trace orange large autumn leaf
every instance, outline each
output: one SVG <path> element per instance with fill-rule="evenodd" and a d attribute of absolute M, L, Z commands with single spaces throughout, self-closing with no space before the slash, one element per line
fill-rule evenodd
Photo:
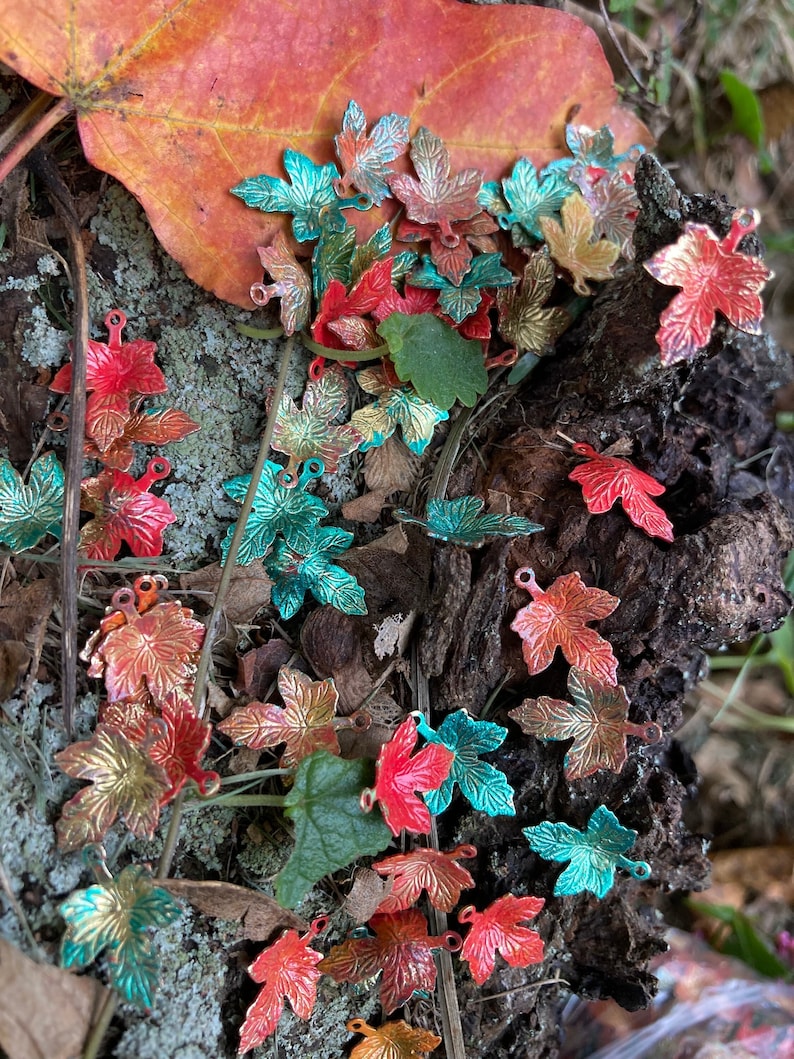
<path fill-rule="evenodd" d="M 121 180 L 143 204 L 156 235 L 193 280 L 225 299 L 250 308 L 249 287 L 262 278 L 256 247 L 268 245 L 288 219 L 256 214 L 228 192 L 245 177 L 281 174 L 284 148 L 299 150 L 318 163 L 329 162 L 348 100 L 355 99 L 371 122 L 392 111 L 410 117 L 412 132 L 424 125 L 449 145 L 453 169 L 480 168 L 487 181 L 504 177 L 518 156 L 526 155 L 537 167 L 566 154 L 564 125 L 576 107 L 576 123 L 597 127 L 609 122 L 619 150 L 651 138 L 641 122 L 618 106 L 611 73 L 595 34 L 579 20 L 563 12 L 529 6 L 469 6 L 454 0 L 318 0 L 310 5 L 281 4 L 268 10 L 257 0 L 145 0 L 113 5 L 104 0 L 0 0 L 0 59 L 42 89 L 73 101 L 87 160 Z M 365 220 L 373 229 L 384 217 L 375 209 Z"/>

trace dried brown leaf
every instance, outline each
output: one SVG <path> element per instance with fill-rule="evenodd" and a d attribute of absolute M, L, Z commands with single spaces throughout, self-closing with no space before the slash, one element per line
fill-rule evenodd
<path fill-rule="evenodd" d="M 411 452 L 400 438 L 393 434 L 379 447 L 368 449 L 364 458 L 364 480 L 370 490 L 388 494 L 394 491 L 407 492 L 413 488 L 421 460 L 417 455 Z"/>
<path fill-rule="evenodd" d="M 214 918 L 239 921 L 238 937 L 256 941 L 267 941 L 279 931 L 290 928 L 303 931 L 307 929 L 307 923 L 292 912 L 281 907 L 273 898 L 252 889 L 220 881 L 199 881 L 171 878 L 157 881 L 174 896 L 187 901 L 202 914 Z"/>
<path fill-rule="evenodd" d="M 393 878 L 384 879 L 369 868 L 361 868 L 356 870 L 351 889 L 343 903 L 343 909 L 355 923 L 360 924 L 366 923 L 376 912 L 379 906 L 389 894 L 393 886 Z"/>
<path fill-rule="evenodd" d="M 371 491 L 342 504 L 342 515 L 345 519 L 367 523 L 373 523 L 378 520 L 385 503 L 387 494 L 382 491 Z"/>
<path fill-rule="evenodd" d="M 5 640 L 0 642 L 0 703 L 6 701 L 12 696 L 31 661 L 31 654 L 24 644 L 16 640 Z"/>
<path fill-rule="evenodd" d="M 261 559 L 257 559 L 245 566 L 237 566 L 233 572 L 223 609 L 228 619 L 234 624 L 243 625 L 251 623 L 259 610 L 270 602 L 270 591 L 273 583 L 265 571 Z M 203 568 L 180 576 L 180 588 L 199 594 L 206 594 L 208 605 L 213 603 L 222 572 L 221 563 L 213 563 Z"/>
<path fill-rule="evenodd" d="M 238 691 L 259 700 L 265 700 L 268 696 L 271 686 L 280 668 L 290 663 L 294 651 L 283 639 L 273 638 L 258 647 L 242 655 L 238 655 L 238 671 L 235 685 Z"/>

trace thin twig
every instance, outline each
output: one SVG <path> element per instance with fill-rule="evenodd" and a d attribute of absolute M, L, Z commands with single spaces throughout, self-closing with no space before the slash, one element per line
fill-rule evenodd
<path fill-rule="evenodd" d="M 36 146 L 55 126 L 72 112 L 73 108 L 72 101 L 62 97 L 51 109 L 45 112 L 32 128 L 20 138 L 14 146 L 0 162 L 0 184 L 4 181 L 9 174 Z"/>
<path fill-rule="evenodd" d="M 629 74 L 636 84 L 647 98 L 647 87 L 636 73 L 623 48 L 612 26 L 610 18 L 605 5 L 604 0 L 599 0 L 599 8 L 606 30 L 611 42 Z"/>
<path fill-rule="evenodd" d="M 53 97 L 43 91 L 39 91 L 6 127 L 0 135 L 0 154 L 6 150 L 10 145 L 48 106 L 52 101 Z"/>
<path fill-rule="evenodd" d="M 102 1041 L 113 1017 L 117 1004 L 117 995 L 112 991 L 107 991 L 102 1006 L 93 1025 L 82 1054 L 82 1059 L 96 1059 Z"/>

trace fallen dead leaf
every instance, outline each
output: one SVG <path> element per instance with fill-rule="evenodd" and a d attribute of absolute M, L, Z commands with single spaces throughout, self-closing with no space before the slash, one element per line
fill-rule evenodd
<path fill-rule="evenodd" d="M 265 701 L 271 686 L 280 668 L 290 663 L 294 653 L 292 648 L 283 639 L 274 638 L 238 657 L 238 670 L 235 686 L 239 693 L 248 695 L 260 701 Z"/>
<path fill-rule="evenodd" d="M 376 492 L 381 491 L 387 495 L 393 491 L 408 492 L 413 488 L 421 461 L 419 456 L 413 454 L 399 437 L 392 435 L 381 446 L 367 450 L 364 459 L 364 479 L 368 489 Z"/>
<path fill-rule="evenodd" d="M 0 639 L 19 642 L 30 648 L 32 655 L 31 671 L 34 675 L 38 667 L 48 623 L 56 597 L 55 583 L 47 578 L 39 578 L 25 585 L 15 581 L 5 586 L 0 595 Z"/>
<path fill-rule="evenodd" d="M 22 642 L 15 640 L 0 641 L 0 703 L 4 702 L 12 696 L 29 665 L 32 657 L 30 652 Z"/>
<path fill-rule="evenodd" d="M 85 1040 L 107 991 L 98 980 L 85 976 L 78 976 L 59 968 L 34 962 L 7 941 L 0 939 L 0 1049 L 7 1059 L 72 1059 L 82 1053 Z"/>
<path fill-rule="evenodd" d="M 246 625 L 252 622 L 259 610 L 270 602 L 270 591 L 273 583 L 264 570 L 262 560 L 258 559 L 247 566 L 238 566 L 233 573 L 223 609 L 230 622 L 239 625 Z M 222 573 L 221 563 L 214 563 L 200 569 L 180 576 L 180 588 L 198 594 L 206 594 L 208 604 L 213 604 Z"/>
<path fill-rule="evenodd" d="M 374 523 L 379 518 L 388 494 L 381 491 L 370 491 L 350 501 L 343 503 L 341 509 L 343 518 L 353 521 L 368 523 Z"/>
<path fill-rule="evenodd" d="M 182 879 L 158 880 L 158 884 L 175 896 L 189 902 L 195 909 L 208 917 L 239 921 L 238 937 L 256 941 L 267 941 L 275 934 L 286 928 L 292 928 L 303 931 L 308 928 L 306 922 L 292 912 L 283 908 L 272 898 L 255 890 L 220 881 L 197 881 Z"/>
<path fill-rule="evenodd" d="M 369 868 L 360 868 L 355 871 L 352 888 L 343 901 L 343 909 L 357 925 L 366 923 L 375 913 L 382 902 L 389 894 L 393 886 L 393 877 L 383 878 Z"/>

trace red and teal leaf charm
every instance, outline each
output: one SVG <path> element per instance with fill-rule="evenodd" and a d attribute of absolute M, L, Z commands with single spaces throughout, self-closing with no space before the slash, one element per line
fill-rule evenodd
<path fill-rule="evenodd" d="M 390 741 L 382 746 L 377 759 L 375 787 L 365 789 L 361 796 L 361 806 L 364 811 L 370 811 L 377 800 L 387 826 L 396 837 L 404 829 L 414 833 L 429 833 L 431 825 L 430 813 L 426 805 L 414 792 L 426 792 L 437 789 L 448 776 L 454 757 L 452 751 L 440 744 L 427 745 L 411 758 L 411 753 L 416 745 L 418 734 L 413 718 L 409 716 L 399 726 Z"/>
<path fill-rule="evenodd" d="M 323 916 L 313 922 L 309 930 L 302 936 L 293 929 L 285 930 L 274 944 L 264 949 L 247 970 L 254 981 L 263 985 L 255 1000 L 248 1010 L 240 1032 L 239 1054 L 243 1054 L 259 1045 L 275 1030 L 287 999 L 298 1018 L 306 1020 L 311 1016 L 316 1000 L 317 982 L 322 975 L 317 966 L 323 955 L 310 947 L 311 941 L 324 930 L 327 922 Z"/>
<path fill-rule="evenodd" d="M 337 365 L 327 365 L 319 379 L 309 380 L 299 410 L 294 400 L 285 393 L 279 406 L 271 444 L 273 448 L 294 458 L 295 462 L 301 463 L 313 457 L 322 459 L 326 472 L 336 472 L 340 457 L 355 451 L 364 439 L 362 435 L 353 425 L 333 423 L 347 406 L 347 384 L 342 369 Z"/>
<path fill-rule="evenodd" d="M 266 306 L 273 297 L 281 298 L 280 317 L 285 334 L 290 335 L 305 328 L 309 321 L 312 289 L 309 276 L 290 249 L 283 233 L 278 231 L 269 247 L 256 247 L 263 269 L 269 273 L 273 280 L 273 284 L 256 283 L 250 287 L 250 297 L 257 306 Z"/>
<path fill-rule="evenodd" d="M 0 459 L 0 541 L 16 553 L 34 548 L 45 535 L 50 534 L 60 539 L 64 494 L 64 472 L 54 453 L 46 453 L 33 462 L 26 485 L 8 459 Z"/>
<path fill-rule="evenodd" d="M 687 223 L 681 236 L 676 243 L 664 248 L 644 263 L 644 268 L 659 282 L 681 288 L 661 315 L 657 341 L 660 347 L 662 364 L 666 366 L 691 358 L 710 341 L 717 310 L 736 328 L 749 334 L 760 334 L 763 306 L 760 293 L 772 274 L 759 258 L 738 252 L 738 244 L 744 236 L 754 231 L 759 221 L 758 211 L 741 208 L 733 213 L 729 234 L 722 240 L 706 225 Z"/>
<path fill-rule="evenodd" d="M 649 498 L 665 493 L 665 487 L 649 475 L 637 468 L 627 459 L 600 454 L 587 443 L 575 443 L 572 448 L 575 454 L 586 458 L 587 462 L 578 466 L 567 477 L 581 485 L 585 502 L 591 514 L 601 514 L 609 510 L 618 499 L 632 523 L 649 535 L 671 542 L 673 538 L 673 526 L 662 509 Z"/>
<path fill-rule="evenodd" d="M 359 349 L 374 348 L 380 344 L 372 321 L 365 318 L 382 300 L 391 286 L 392 260 L 388 258 L 375 262 L 360 276 L 348 293 L 340 280 L 334 278 L 329 282 L 322 299 L 318 313 L 310 329 L 314 340 L 327 348 L 336 349 Z"/>
<path fill-rule="evenodd" d="M 114 308 L 107 315 L 104 320 L 110 336 L 107 344 L 89 340 L 86 359 L 86 388 L 89 394 L 86 406 L 85 430 L 87 437 L 93 441 L 102 454 L 122 435 L 131 415 L 131 405 L 139 396 L 163 393 L 168 389 L 163 374 L 154 363 L 155 343 L 139 340 L 121 344 L 121 334 L 127 322 L 126 314 Z M 55 392 L 69 394 L 71 386 L 72 364 L 67 364 L 57 372 L 50 385 Z"/>
<path fill-rule="evenodd" d="M 438 306 L 457 326 L 477 310 L 483 296 L 482 288 L 509 287 L 514 283 L 514 275 L 501 265 L 501 253 L 484 253 L 473 257 L 469 270 L 455 283 L 442 274 L 430 257 L 424 255 L 421 267 L 413 271 L 407 280 L 411 286 L 439 291 Z"/>
<path fill-rule="evenodd" d="M 458 846 L 448 852 L 439 851 L 429 848 L 417 848 L 407 853 L 390 856 L 372 864 L 372 869 L 385 878 L 391 878 L 393 882 L 391 890 L 378 907 L 378 913 L 395 912 L 414 906 L 424 891 L 433 906 L 443 912 L 451 912 L 459 900 L 461 890 L 474 887 L 474 880 L 469 872 L 456 862 L 461 859 L 474 858 L 477 854 L 476 847 L 467 844 Z"/>
<path fill-rule="evenodd" d="M 413 1028 L 402 1020 L 388 1022 L 377 1028 L 373 1028 L 360 1018 L 347 1021 L 346 1028 L 351 1032 L 363 1034 L 366 1039 L 354 1046 L 349 1059 L 420 1059 L 420 1053 L 424 1054 L 434 1051 L 443 1039 L 427 1030 Z"/>
<path fill-rule="evenodd" d="M 587 626 L 589 622 L 607 617 L 618 605 L 620 600 L 603 590 L 585 586 L 578 572 L 562 575 L 555 580 L 546 592 L 539 588 L 532 569 L 525 567 L 516 571 L 514 578 L 516 584 L 530 593 L 533 601 L 518 611 L 511 625 L 523 640 L 522 651 L 530 676 L 547 669 L 558 646 L 568 662 L 591 673 L 608 685 L 616 684 L 617 660 L 609 643 Z"/>
<path fill-rule="evenodd" d="M 513 967 L 525 967 L 542 961 L 544 957 L 544 945 L 538 933 L 520 924 L 535 917 L 545 904 L 543 899 L 535 897 L 516 897 L 510 893 L 497 899 L 481 913 L 470 905 L 461 910 L 457 917 L 460 922 L 471 924 L 460 953 L 462 959 L 468 962 L 473 979 L 478 985 L 482 985 L 492 974 L 495 966 L 496 953 L 500 952 L 508 964 Z"/>
<path fill-rule="evenodd" d="M 96 477 L 83 480 L 81 484 L 81 508 L 92 513 L 93 517 L 80 531 L 80 552 L 90 559 L 113 560 L 125 542 L 135 556 L 151 558 L 162 555 L 164 530 L 177 519 L 167 501 L 150 493 L 151 485 L 170 474 L 170 462 L 162 457 L 151 460 L 144 475 L 136 481 L 131 475 L 119 470 L 104 470 Z"/>
<path fill-rule="evenodd" d="M 374 933 L 373 937 L 353 938 L 333 947 L 328 956 L 319 964 L 319 969 L 339 982 L 360 983 L 382 971 L 380 997 L 385 1013 L 389 1014 L 408 1000 L 416 990 L 433 990 L 436 978 L 436 969 L 432 949 L 441 947 L 457 952 L 461 943 L 460 936 L 450 930 L 440 937 L 428 936 L 426 919 L 417 909 L 408 909 L 394 913 L 374 914 L 368 925 Z"/>
<path fill-rule="evenodd" d="M 613 884 L 615 867 L 625 868 L 636 880 L 644 881 L 650 878 L 651 870 L 647 862 L 630 860 L 623 855 L 636 841 L 638 833 L 621 825 L 615 815 L 602 804 L 592 813 L 585 832 L 580 832 L 564 823 L 545 822 L 522 830 L 533 850 L 545 859 L 570 863 L 557 880 L 554 889 L 554 896 L 575 894 L 587 890 L 602 899 Z"/>
<path fill-rule="evenodd" d="M 388 180 L 394 172 L 388 164 L 404 153 L 409 142 L 409 119 L 393 113 L 382 117 L 375 123 L 370 133 L 366 133 L 366 119 L 363 109 L 351 99 L 343 116 L 342 131 L 333 139 L 344 175 L 334 184 L 337 194 L 343 198 L 351 194 L 353 188 L 368 196 L 375 205 L 380 205 L 389 194 Z"/>
<path fill-rule="evenodd" d="M 61 965 L 65 968 L 83 968 L 95 961 L 104 949 L 108 961 L 111 983 L 124 1000 L 143 1008 L 151 1008 L 159 974 L 159 962 L 148 933 L 151 928 L 164 926 L 181 916 L 181 909 L 166 889 L 154 886 L 149 871 L 138 865 L 127 866 L 114 880 L 101 861 L 103 876 L 95 865 L 98 884 L 75 892 L 60 905 L 60 912 L 66 922 L 66 930 L 61 945 Z"/>
<path fill-rule="evenodd" d="M 619 774 L 627 758 L 626 739 L 630 734 L 646 743 L 658 743 L 663 736 L 660 727 L 654 723 L 636 724 L 628 721 L 629 702 L 623 687 L 604 684 L 588 672 L 572 666 L 568 678 L 568 690 L 574 703 L 545 696 L 525 700 L 509 713 L 526 734 L 545 740 L 574 740 L 564 759 L 566 780 L 582 779 L 603 768 Z"/>
<path fill-rule="evenodd" d="M 409 220 L 401 220 L 397 233 L 397 240 L 404 242 L 417 242 L 426 240 L 430 242 L 430 256 L 440 274 L 454 284 L 459 284 L 471 265 L 474 247 L 485 253 L 497 251 L 497 246 L 489 236 L 498 230 L 498 225 L 487 213 L 481 211 L 469 219 L 453 222 L 450 226 L 453 238 L 444 235 L 438 224 L 422 224 Z"/>

